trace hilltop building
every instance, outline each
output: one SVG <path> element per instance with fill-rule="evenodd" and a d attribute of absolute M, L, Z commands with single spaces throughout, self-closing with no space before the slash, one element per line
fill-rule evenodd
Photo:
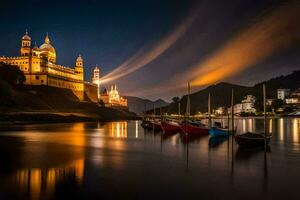
<path fill-rule="evenodd" d="M 88 99 L 96 103 L 102 100 L 107 105 L 115 107 L 127 107 L 127 100 L 120 96 L 115 84 L 112 88 L 109 93 L 105 92 L 101 96 L 100 89 L 100 68 L 96 65 L 93 74 L 92 83 L 84 81 L 84 64 L 83 59 L 80 54 L 75 61 L 74 67 L 68 67 L 60 65 L 56 63 L 56 51 L 50 40 L 48 33 L 45 37 L 44 43 L 38 47 L 36 44 L 32 47 L 31 38 L 26 30 L 25 34 L 21 39 L 20 55 L 15 57 L 0 57 L 0 61 L 6 64 L 18 66 L 24 73 L 26 79 L 25 84 L 30 85 L 45 85 L 54 87 L 70 89 L 78 98 L 81 101 Z"/>
<path fill-rule="evenodd" d="M 45 37 L 44 43 L 38 47 L 36 44 L 32 47 L 31 42 L 31 38 L 26 30 L 25 35 L 21 38 L 21 42 L 20 55 L 15 57 L 0 57 L 0 61 L 7 64 L 19 66 L 20 70 L 23 71 L 26 78 L 25 84 L 30 85 L 46 85 L 54 87 L 64 88 L 71 89 L 81 102 L 84 98 L 84 71 L 83 58 L 79 55 L 76 60 L 75 64 L 73 68 L 63 66 L 56 63 L 56 50 L 52 45 L 48 33 Z"/>
<path fill-rule="evenodd" d="M 234 105 L 234 112 L 235 114 L 248 113 L 254 113 L 256 112 L 256 108 L 255 110 L 254 105 L 256 100 L 255 96 L 251 95 L 246 95 L 248 96 L 245 96 L 241 103 L 237 104 Z"/>
<path fill-rule="evenodd" d="M 277 92 L 277 99 L 280 99 L 284 101 L 286 97 L 288 97 L 290 93 L 290 89 L 278 89 Z"/>
<path fill-rule="evenodd" d="M 296 90 L 292 92 L 291 92 L 289 96 L 285 98 L 286 105 L 287 104 L 299 104 L 300 102 L 300 88 Z"/>

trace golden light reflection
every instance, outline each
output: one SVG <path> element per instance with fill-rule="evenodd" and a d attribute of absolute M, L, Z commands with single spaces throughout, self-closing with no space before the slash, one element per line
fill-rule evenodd
<path fill-rule="evenodd" d="M 273 119 L 270 119 L 269 122 L 269 133 L 271 134 L 273 131 Z"/>
<path fill-rule="evenodd" d="M 300 132 L 299 127 L 299 119 L 293 119 L 293 123 L 292 121 L 293 125 L 293 142 L 298 143 L 299 143 L 299 130 Z"/>
<path fill-rule="evenodd" d="M 248 128 L 249 132 L 253 132 L 253 122 L 252 124 L 253 120 L 254 119 L 248 119 L 249 129 Z"/>
<path fill-rule="evenodd" d="M 243 132 L 246 132 L 247 131 L 246 126 L 246 120 L 244 118 L 242 121 Z"/>
<path fill-rule="evenodd" d="M 62 181 L 69 175 L 71 177 L 75 177 L 78 183 L 82 183 L 84 176 L 84 159 L 79 159 L 58 167 L 46 169 L 35 168 L 23 169 L 17 171 L 12 177 L 16 182 L 22 193 L 29 192 L 30 198 L 32 200 L 39 199 L 43 199 L 43 195 L 48 197 L 53 195 L 55 190 L 55 185 Z"/>
<path fill-rule="evenodd" d="M 280 118 L 279 121 L 279 137 L 280 141 L 283 141 L 284 139 L 284 127 L 283 118 Z"/>
<path fill-rule="evenodd" d="M 127 122 L 125 121 L 123 122 L 112 122 L 108 124 L 108 129 L 110 133 L 108 134 L 112 137 L 123 138 L 127 138 Z"/>
<path fill-rule="evenodd" d="M 73 145 L 84 146 L 86 145 L 85 134 L 85 130 L 84 123 L 78 123 L 74 124 L 74 125 L 71 130 L 72 136 L 71 138 L 70 136 L 70 143 Z"/>
<path fill-rule="evenodd" d="M 42 175 L 41 170 L 39 169 L 32 169 L 31 168 L 29 177 L 30 189 L 30 199 L 35 200 L 35 199 L 39 199 L 41 191 Z"/>
<path fill-rule="evenodd" d="M 138 124 L 138 121 L 135 121 L 135 137 L 138 138 L 139 137 L 138 126 L 139 128 Z"/>

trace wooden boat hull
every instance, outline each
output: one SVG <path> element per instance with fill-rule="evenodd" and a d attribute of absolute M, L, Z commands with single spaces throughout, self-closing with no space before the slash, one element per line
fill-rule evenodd
<path fill-rule="evenodd" d="M 213 137 L 223 137 L 227 136 L 232 135 L 232 132 L 227 130 L 214 127 L 213 127 L 209 130 L 209 134 Z"/>
<path fill-rule="evenodd" d="M 271 137 L 272 136 L 267 136 L 265 140 L 264 136 L 262 134 L 252 133 L 251 133 L 247 133 L 243 134 L 235 136 L 235 139 L 238 145 L 242 147 L 253 147 L 264 146 L 266 144 L 268 145 L 270 141 Z M 252 134 L 252 137 L 251 135 Z"/>
<path fill-rule="evenodd" d="M 189 124 L 182 124 L 181 129 L 187 134 L 192 134 L 207 135 L 209 134 L 209 129 L 204 127 L 199 127 Z"/>
<path fill-rule="evenodd" d="M 176 133 L 181 132 L 181 128 L 179 124 L 172 123 L 168 122 L 162 122 L 162 127 L 165 133 Z"/>

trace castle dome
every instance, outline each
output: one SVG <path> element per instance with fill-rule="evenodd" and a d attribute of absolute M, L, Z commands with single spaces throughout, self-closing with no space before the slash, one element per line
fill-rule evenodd
<path fill-rule="evenodd" d="M 28 34 L 28 31 L 26 30 L 25 34 L 22 38 L 22 40 L 29 40 L 30 42 L 31 38 Z"/>
<path fill-rule="evenodd" d="M 55 48 L 51 45 L 50 40 L 48 36 L 48 33 L 45 38 L 45 40 L 44 44 L 41 45 L 40 48 L 41 51 L 49 51 L 53 53 L 55 53 Z"/>
<path fill-rule="evenodd" d="M 76 60 L 76 62 L 83 62 L 83 60 L 80 54 L 79 55 Z"/>
<path fill-rule="evenodd" d="M 53 63 L 56 63 L 56 53 L 55 48 L 51 45 L 50 40 L 48 36 L 48 33 L 45 38 L 45 40 L 44 44 L 41 45 L 39 49 L 40 50 L 40 54 L 42 58 L 46 58 L 49 61 Z"/>

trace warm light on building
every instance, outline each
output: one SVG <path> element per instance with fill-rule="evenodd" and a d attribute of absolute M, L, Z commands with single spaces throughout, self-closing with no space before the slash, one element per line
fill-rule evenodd
<path fill-rule="evenodd" d="M 25 84 L 30 85 L 46 85 L 54 87 L 62 88 L 71 89 L 75 95 L 80 99 L 78 100 L 83 100 L 84 94 L 84 77 L 83 60 L 80 54 L 77 59 L 73 68 L 63 66 L 56 63 L 56 50 L 52 45 L 48 33 L 46 36 L 43 44 L 38 47 L 36 44 L 32 48 L 31 43 L 31 38 L 26 30 L 25 35 L 21 39 L 20 56 L 14 57 L 0 57 L 0 61 L 6 64 L 18 66 L 24 73 L 26 79 Z"/>
<path fill-rule="evenodd" d="M 102 94 L 101 95 L 100 99 L 105 103 L 103 104 L 113 107 L 127 107 L 128 105 L 127 99 L 124 98 L 120 96 L 116 85 L 112 85 L 111 88 L 112 89 L 108 92 L 106 91 Z"/>

